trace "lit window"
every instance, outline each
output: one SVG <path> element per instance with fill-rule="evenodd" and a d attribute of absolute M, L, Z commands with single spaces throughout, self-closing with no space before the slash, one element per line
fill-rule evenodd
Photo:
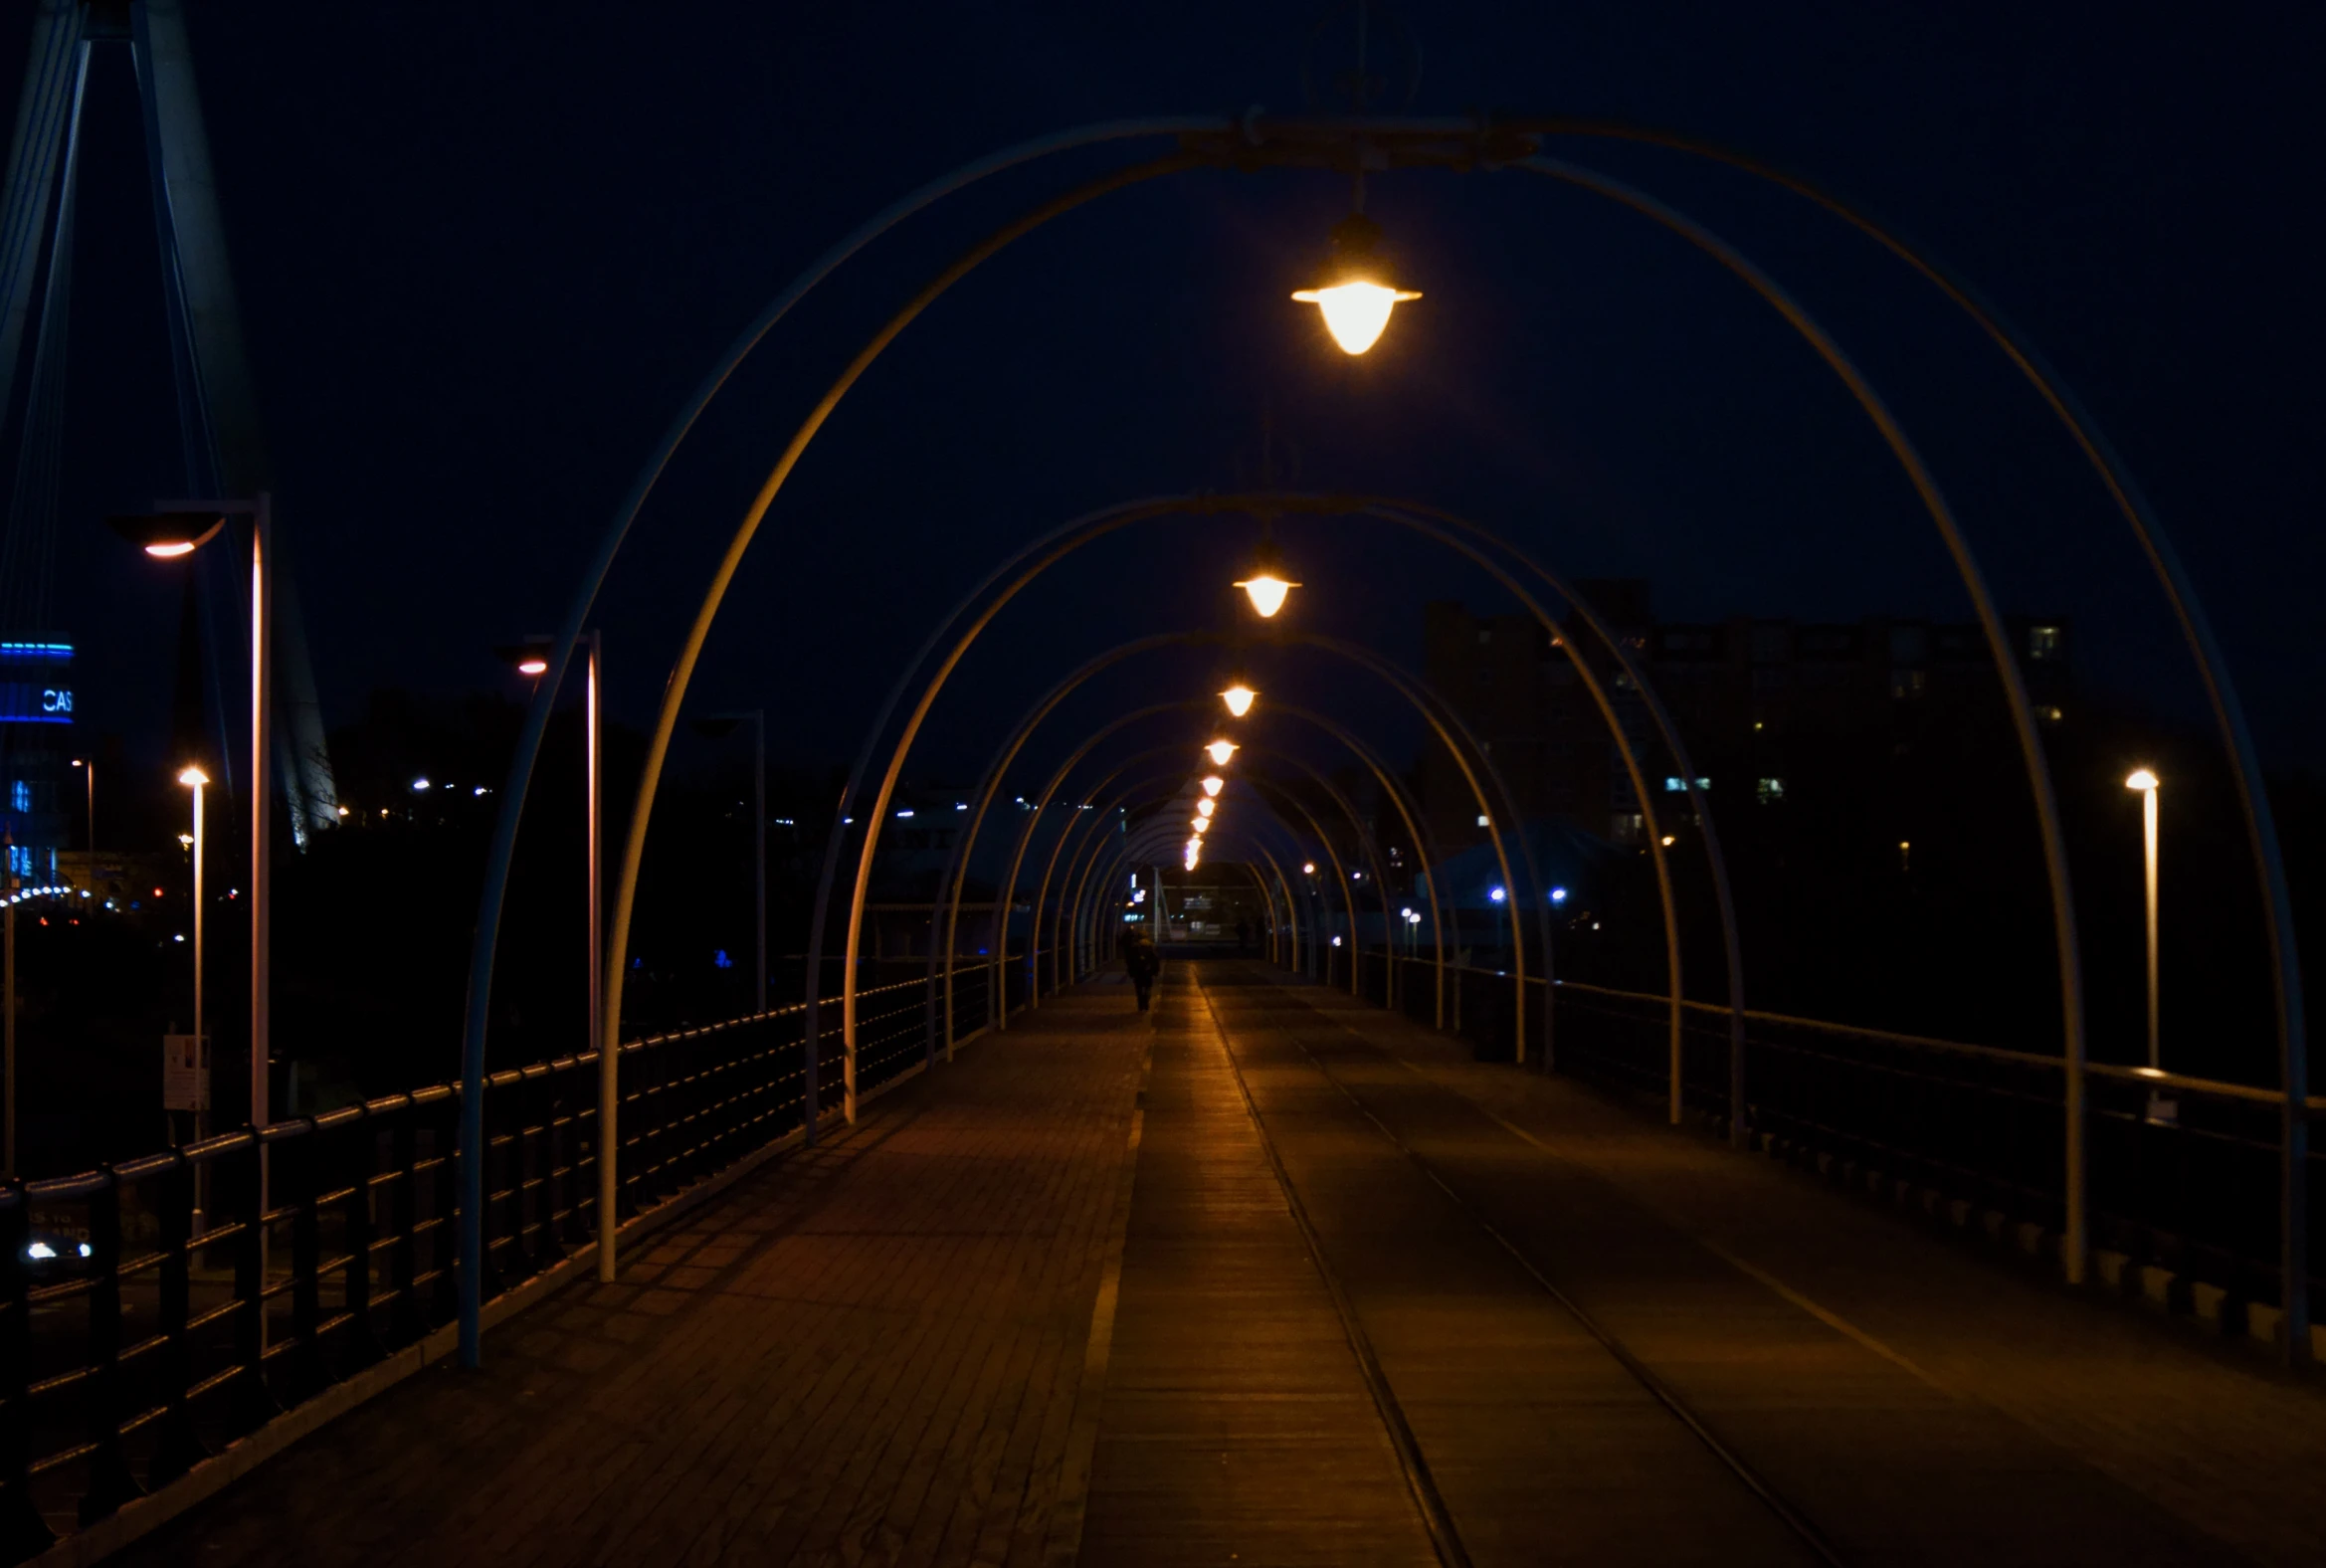
<path fill-rule="evenodd" d="M 1756 799 L 1759 804 L 1766 805 L 1782 801 L 1785 795 L 1785 785 L 1783 779 L 1776 777 L 1761 777 L 1756 782 Z"/>
<path fill-rule="evenodd" d="M 1489 816 L 1480 813 L 1475 819 L 1477 828 L 1486 828 L 1490 826 Z"/>
<path fill-rule="evenodd" d="M 1890 692 L 1893 699 L 1909 700 L 1921 697 L 1925 690 L 1925 672 L 1918 669 L 1893 669 L 1890 678 Z"/>
<path fill-rule="evenodd" d="M 22 780 L 12 782 L 11 793 L 12 808 L 18 812 L 28 812 L 32 809 L 29 784 Z"/>
<path fill-rule="evenodd" d="M 2063 647 L 2063 633 L 2060 627 L 2053 625 L 2039 625 L 2030 627 L 2028 633 L 2028 654 L 2032 661 L 2047 661 L 2059 658 Z"/>

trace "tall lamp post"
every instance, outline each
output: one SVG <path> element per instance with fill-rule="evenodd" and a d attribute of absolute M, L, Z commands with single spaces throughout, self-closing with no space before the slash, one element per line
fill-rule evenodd
<path fill-rule="evenodd" d="M 205 1075 L 209 1066 L 204 1000 L 205 970 L 205 788 L 211 781 L 198 766 L 189 765 L 177 775 L 177 782 L 191 790 L 191 837 L 192 973 L 192 1032 L 195 1043 L 195 1062 Z M 208 1164 L 195 1167 L 194 1230 L 198 1236 L 206 1228 L 203 1217 L 207 1214 Z M 193 1118 L 193 1141 L 199 1142 L 207 1133 L 205 1112 L 198 1108 L 190 1112 Z"/>
<path fill-rule="evenodd" d="M 96 847 L 95 820 L 95 775 L 94 758 L 76 758 L 71 760 L 71 766 L 85 770 L 87 789 L 88 837 L 86 847 L 93 857 Z M 94 865 L 91 869 L 91 877 L 95 876 Z"/>
<path fill-rule="evenodd" d="M 2144 877 L 2146 949 L 2147 1065 L 2151 1073 L 2161 1073 L 2160 964 L 2159 915 L 2160 778 L 2153 770 L 2144 767 L 2133 772 L 2125 779 L 2125 787 L 2143 796 Z"/>
<path fill-rule="evenodd" d="M 225 533 L 230 516 L 251 517 L 251 747 L 247 786 L 251 807 L 250 1123 L 256 1130 L 271 1124 L 270 1063 L 271 800 L 269 753 L 272 735 L 271 607 L 266 576 L 266 557 L 271 531 L 271 497 L 264 490 L 253 499 L 165 503 L 149 514 L 108 516 L 107 524 L 150 556 L 166 560 L 184 558 Z M 259 1213 L 268 1208 L 268 1149 L 259 1146 Z"/>
<path fill-rule="evenodd" d="M 587 922 L 586 1048 L 596 1054 L 598 1066 L 598 1278 L 605 1283 L 614 1279 L 614 1233 L 617 1222 L 619 1122 L 619 1051 L 603 1021 L 603 966 L 600 692 L 602 644 L 600 633 L 591 629 L 578 640 L 584 655 L 584 722 L 586 918 Z M 552 639 L 538 638 L 499 651 L 521 675 L 537 680 L 548 672 Z M 481 1331 L 481 1289 L 464 1287 L 459 1300 L 465 1365 Z M 482 1227 L 470 1224 L 461 1228 L 461 1265 L 467 1280 L 482 1280 Z M 482 1097 L 472 1106 L 464 1101 L 462 1147 L 466 1150 L 483 1148 Z M 469 1212 L 482 1215 L 482 1160 L 465 1163 L 462 1203 L 476 1206 Z M 514 801 L 505 803 L 502 809 L 515 810 Z"/>

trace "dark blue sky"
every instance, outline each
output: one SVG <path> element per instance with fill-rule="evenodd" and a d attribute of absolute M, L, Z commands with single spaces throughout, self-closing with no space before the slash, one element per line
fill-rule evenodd
<path fill-rule="evenodd" d="M 325 708 L 342 719 L 380 683 L 449 691 L 494 682 L 493 641 L 553 624 L 592 541 L 677 404 L 739 326 L 830 241 L 906 188 L 1002 143 L 1079 121 L 1143 113 L 1298 109 L 1311 6 L 478 7 L 195 3 L 192 31 L 287 531 L 298 552 Z M 954 597 L 1017 543 L 1074 513 L 1137 494 L 1234 487 L 1270 409 L 1310 489 L 1379 489 L 1465 509 L 1572 573 L 1649 575 L 1667 615 L 1965 613 L 1929 527 L 1864 421 L 1758 301 L 1694 253 L 1609 206 L 1521 174 L 1384 176 L 1369 202 L 1423 300 L 1364 362 L 1344 361 L 1290 302 L 1347 194 L 1332 176 L 1197 173 L 1110 199 L 1014 248 L 913 327 L 843 408 L 770 518 L 702 668 L 702 705 L 768 704 L 803 755 L 843 755 L 900 662 Z M 2315 7 L 1945 4 L 1409 6 L 1424 57 L 1417 110 L 1595 113 L 1674 126 L 1747 147 L 1861 200 L 1977 281 L 2082 390 L 2179 537 L 2277 764 L 2326 762 L 2315 713 L 2321 333 L 2311 246 L 2322 15 Z M 1948 484 L 2007 607 L 2075 615 L 2087 684 L 2186 704 L 2187 668 L 2127 538 L 2031 396 L 1904 272 L 1796 200 L 1662 154 L 1570 143 L 1554 150 L 1634 179 L 1701 215 L 1785 278 L 1881 383 Z M 141 752 L 162 745 L 175 594 L 77 519 L 177 489 L 141 166 L 132 131 L 93 128 L 77 313 L 64 627 L 87 647 L 83 704 Z M 982 230 L 1107 162 L 1089 156 L 1004 180 L 887 240 L 764 348 L 686 449 L 603 607 L 620 711 L 643 722 L 722 538 L 806 405 L 888 308 Z M 1097 646 L 1211 617 L 1251 529 L 1217 520 L 1152 528 L 1089 553 L 1013 615 L 972 670 L 995 695 L 951 707 L 934 735 L 937 766 Z M 1314 623 L 1414 655 L 1424 598 L 1492 592 L 1376 529 L 1293 529 Z M 1186 673 L 1155 666 L 1103 701 L 1178 695 Z M 11 13 L 0 80 L 20 79 L 22 13 Z M 99 84 L 93 116 L 131 113 L 126 88 Z"/>

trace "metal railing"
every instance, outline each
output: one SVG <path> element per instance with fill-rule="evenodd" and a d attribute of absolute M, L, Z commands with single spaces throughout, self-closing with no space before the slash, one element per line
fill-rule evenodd
<path fill-rule="evenodd" d="M 451 1321 L 455 1310 L 458 1086 L 434 1085 L 57 1178 L 0 1184 L 0 1561 L 18 1562 L 186 1472 L 221 1447 Z M 624 1218 L 645 1212 L 804 1125 L 808 1061 L 801 1005 L 624 1043 L 619 1203 Z M 486 1080 L 483 1294 L 491 1299 L 539 1276 L 592 1239 L 597 1216 L 596 1053 L 491 1074 Z M 929 986 L 921 977 L 861 991 L 858 1085 L 866 1092 L 909 1073 L 931 1047 Z M 986 971 L 960 968 L 954 990 L 961 1035 L 986 1017 Z M 838 1115 L 840 1037 L 828 1030 L 818 1042 L 821 1116 Z"/>
<path fill-rule="evenodd" d="M 2057 1058 L 1750 1010 L 1745 1015 L 1746 1124 L 1752 1131 L 2056 1235 L 2062 1226 L 2064 1065 Z M 2277 1091 L 2111 1064 L 2088 1064 L 2087 1157 L 2094 1245 L 2170 1272 L 2181 1291 L 2200 1281 L 2226 1291 L 2232 1312 L 2282 1299 L 2278 1232 L 2281 1168 Z M 1661 1097 L 1668 1084 L 1668 997 L 1558 981 L 1552 1025 L 1556 1071 Z M 1488 1060 L 1511 1060 L 1511 981 L 1507 972 L 1448 966 L 1447 1027 Z M 1690 1001 L 1683 1006 L 1682 1094 L 1687 1107 L 1724 1126 L 1729 1116 L 1728 1009 Z M 1430 960 L 1365 952 L 1364 993 L 1379 1006 L 1395 964 L 1398 1010 L 1419 1023 L 1432 1023 L 1434 980 Z M 2314 1260 L 2325 1243 L 2326 1154 L 2313 1134 L 2307 1163 Z M 1529 1003 L 1529 1062 L 1539 1062 L 1539 988 Z M 2326 1097 L 2305 1101 L 2312 1126 L 2326 1120 Z"/>

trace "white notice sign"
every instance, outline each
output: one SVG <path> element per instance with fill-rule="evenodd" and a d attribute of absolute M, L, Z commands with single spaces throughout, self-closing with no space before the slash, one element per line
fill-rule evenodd
<path fill-rule="evenodd" d="M 168 1110 L 200 1111 L 210 1109 L 210 1053 L 208 1041 L 191 1035 L 164 1035 L 164 1108 Z"/>

